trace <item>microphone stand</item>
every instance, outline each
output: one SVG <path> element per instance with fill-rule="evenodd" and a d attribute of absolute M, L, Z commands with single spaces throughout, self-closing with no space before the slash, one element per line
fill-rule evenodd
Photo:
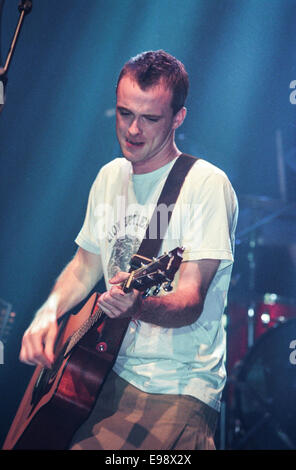
<path fill-rule="evenodd" d="M 7 81 L 7 72 L 9 68 L 11 60 L 15 51 L 16 44 L 24 21 L 25 16 L 31 12 L 32 8 L 32 0 L 22 0 L 20 4 L 18 5 L 18 9 L 20 13 L 19 20 L 17 24 L 13 38 L 10 46 L 4 67 L 0 67 L 0 81 L 2 81 L 4 86 L 6 85 Z M 1 109 L 1 103 L 0 105 L 0 111 Z"/>

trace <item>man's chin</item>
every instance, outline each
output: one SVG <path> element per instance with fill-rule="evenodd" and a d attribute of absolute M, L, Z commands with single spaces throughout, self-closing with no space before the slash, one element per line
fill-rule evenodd
<path fill-rule="evenodd" d="M 124 158 L 125 158 L 132 163 L 134 163 L 142 161 L 144 159 L 142 155 L 139 154 L 139 152 L 132 152 L 125 149 L 122 149 L 122 153 Z"/>

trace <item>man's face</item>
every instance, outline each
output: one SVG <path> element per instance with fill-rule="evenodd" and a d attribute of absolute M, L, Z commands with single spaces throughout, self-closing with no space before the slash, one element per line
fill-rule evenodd
<path fill-rule="evenodd" d="M 161 83 L 143 91 L 132 77 L 125 75 L 120 81 L 117 92 L 116 119 L 116 127 L 117 137 L 122 151 L 125 158 L 131 162 L 135 173 L 144 173 L 155 170 L 170 161 L 174 148 L 174 130 L 181 124 L 179 115 L 180 111 L 174 117 L 171 105 L 172 92 Z"/>

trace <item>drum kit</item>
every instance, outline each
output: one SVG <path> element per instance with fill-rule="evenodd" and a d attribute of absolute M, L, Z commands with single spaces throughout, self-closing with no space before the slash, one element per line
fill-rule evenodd
<path fill-rule="evenodd" d="M 228 380 L 225 390 L 227 433 L 227 447 L 231 449 L 296 449 L 296 350 L 296 203 L 290 204 L 264 197 L 247 196 L 239 199 L 240 215 L 237 230 L 236 256 L 226 312 L 227 350 L 227 362 Z"/>

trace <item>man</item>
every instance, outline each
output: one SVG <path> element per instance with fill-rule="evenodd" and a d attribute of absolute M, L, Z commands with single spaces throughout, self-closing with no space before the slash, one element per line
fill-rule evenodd
<path fill-rule="evenodd" d="M 166 178 L 175 161 L 182 154 L 175 144 L 175 130 L 183 123 L 186 113 L 184 105 L 188 88 L 188 77 L 183 65 L 164 51 L 150 51 L 132 58 L 121 71 L 117 86 L 116 123 L 117 137 L 125 158 L 117 158 L 102 168 L 91 189 L 84 224 L 76 240 L 80 248 L 58 279 L 48 299 L 38 312 L 24 336 L 20 357 L 26 363 L 50 366 L 54 359 L 53 348 L 57 333 L 57 319 L 84 298 L 103 275 L 109 288 L 99 299 L 99 305 L 110 318 L 136 317 L 138 321 L 131 321 L 115 364 L 105 383 L 92 413 L 73 438 L 71 449 L 214 449 L 214 434 L 225 376 L 224 362 L 225 340 L 222 319 L 233 259 L 232 250 L 237 211 L 235 194 L 225 174 L 214 166 L 200 159 L 195 162 L 185 180 L 162 245 L 162 253 L 178 246 L 185 246 L 184 259 L 175 280 L 174 290 L 166 295 L 144 299 L 135 291 L 125 294 L 120 285 L 127 277 L 129 257 L 137 251 Z"/>

